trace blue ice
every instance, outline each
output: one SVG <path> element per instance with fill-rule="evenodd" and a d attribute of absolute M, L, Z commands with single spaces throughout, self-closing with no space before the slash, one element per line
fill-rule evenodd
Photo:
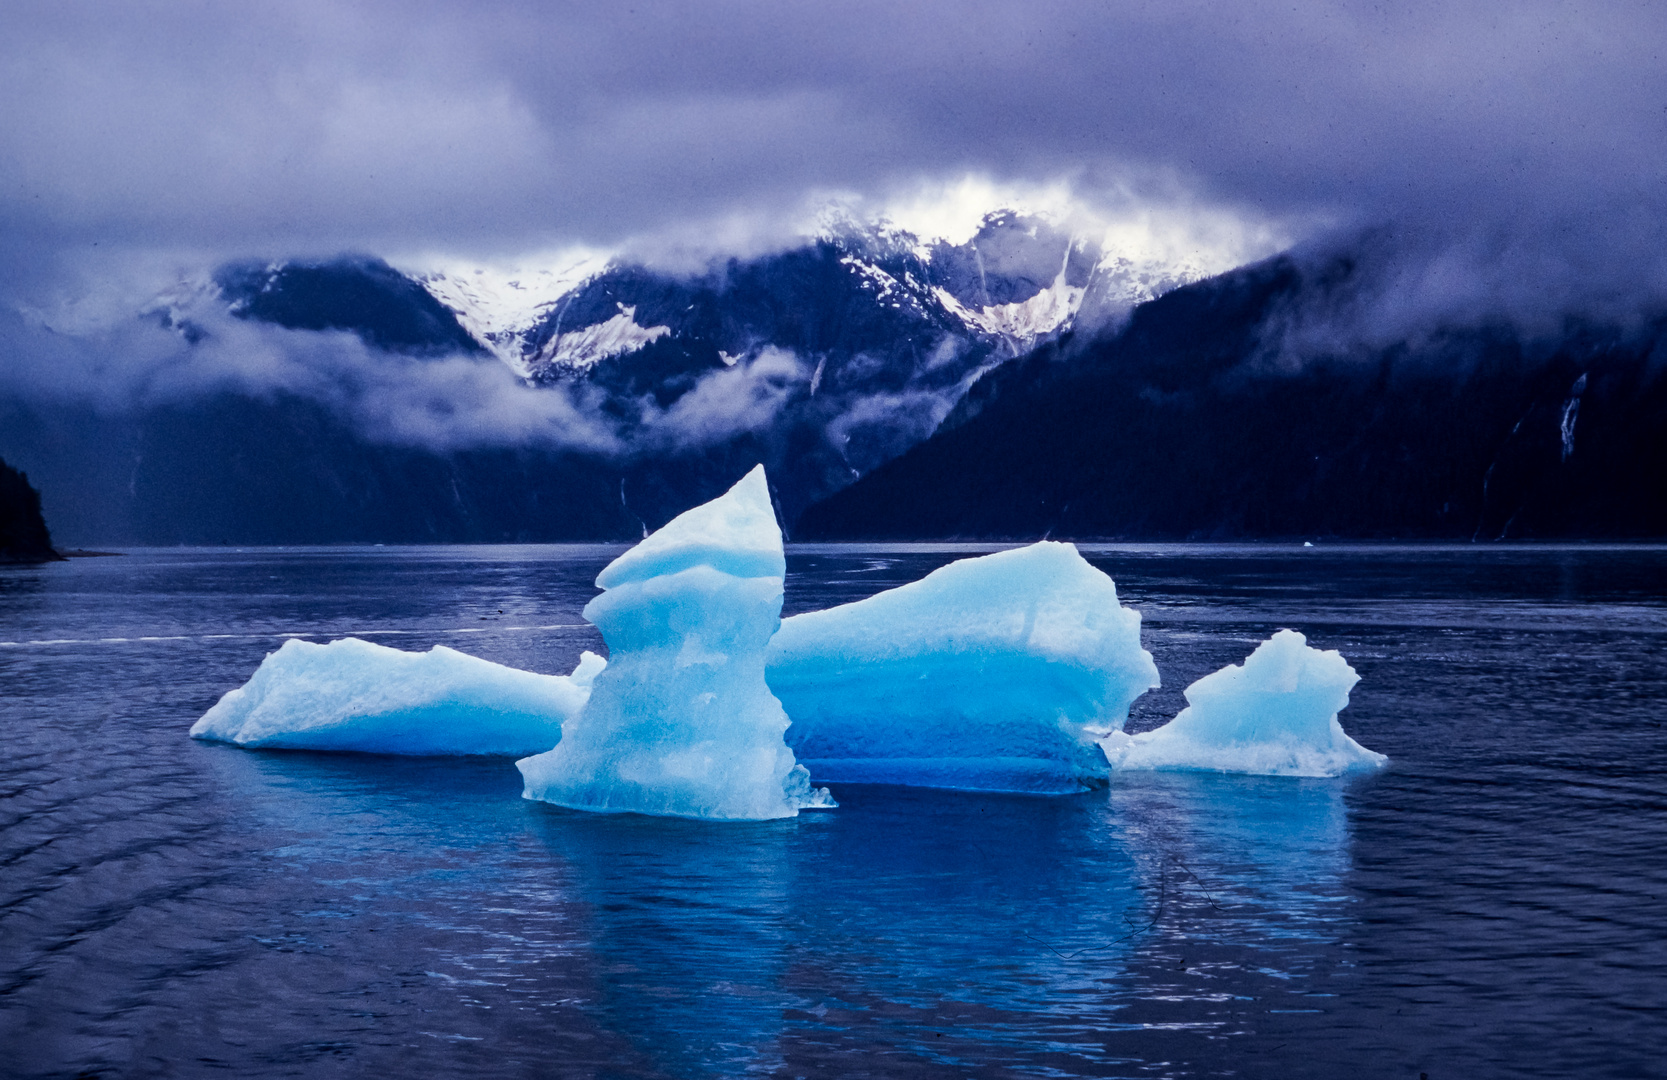
<path fill-rule="evenodd" d="M 786 563 L 763 468 L 757 467 L 722 497 L 682 514 L 606 567 L 596 581 L 604 591 L 585 608 L 585 617 L 600 629 L 610 650 L 610 664 L 596 677 L 588 703 L 563 724 L 561 741 L 551 751 L 516 762 L 525 779 L 524 797 L 577 809 L 716 819 L 765 819 L 795 816 L 800 809 L 833 805 L 825 789 L 812 791 L 808 773 L 782 739 L 789 719 L 765 682 L 765 647 L 779 626 Z"/>
<path fill-rule="evenodd" d="M 247 746 L 420 755 L 489 754 L 517 756 L 527 798 L 579 809 L 722 819 L 768 819 L 833 804 L 810 780 L 1049 794 L 1104 787 L 1115 770 L 1190 769 L 1316 777 L 1380 766 L 1386 759 L 1349 739 L 1336 719 L 1359 677 L 1338 653 L 1309 648 L 1301 634 L 1282 630 L 1248 657 L 1189 686 L 1187 708 L 1164 728 L 1131 736 L 1122 731 L 1132 702 L 1160 681 L 1151 656 L 1140 644 L 1141 616 L 1120 604 L 1113 580 L 1087 563 L 1071 544 L 1047 542 L 952 563 L 915 582 L 862 601 L 781 621 L 785 558 L 762 467 L 718 499 L 686 512 L 605 567 L 585 615 L 605 635 L 613 663 L 588 653 L 571 676 L 547 676 L 508 668 L 441 647 L 410 654 L 352 638 L 321 645 L 293 639 L 267 658 L 246 685 L 228 693 L 192 727 L 192 736 Z"/>
<path fill-rule="evenodd" d="M 189 731 L 193 737 L 254 748 L 280 748 L 413 755 L 523 755 L 547 749 L 559 741 L 562 721 L 578 712 L 590 694 L 591 683 L 606 662 L 587 651 L 572 676 L 543 675 L 503 666 L 438 645 L 425 653 L 408 653 L 351 637 L 321 645 L 293 638 L 267 657 L 246 684 L 225 694 Z"/>
<path fill-rule="evenodd" d="M 1302 633 L 1283 629 L 1257 647 L 1242 665 L 1230 665 L 1195 682 L 1184 692 L 1189 705 L 1171 722 L 1151 731 L 1133 735 L 1115 731 L 1103 740 L 1104 753 L 1113 768 L 1126 770 L 1189 769 L 1270 775 L 1329 776 L 1381 767 L 1387 758 L 1360 745 L 1344 732 L 1338 718 L 1360 676 L 1337 651 L 1311 648 Z"/>
<path fill-rule="evenodd" d="M 1067 543 L 1047 542 L 947 564 L 916 582 L 847 605 L 788 618 L 769 645 L 767 679 L 793 720 L 786 741 L 819 781 L 879 783 L 973 790 L 1061 793 L 1106 786 L 1110 769 L 1096 740 L 1123 727 L 1131 701 L 1160 682 L 1152 657 L 1140 644 L 1140 615 L 1119 603 L 1114 582 Z"/>

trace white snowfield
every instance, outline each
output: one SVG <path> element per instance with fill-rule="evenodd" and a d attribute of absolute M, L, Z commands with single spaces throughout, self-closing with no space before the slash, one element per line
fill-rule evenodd
<path fill-rule="evenodd" d="M 825 788 L 816 792 L 782 738 L 789 721 L 764 679 L 764 649 L 779 625 L 786 561 L 763 470 L 757 467 L 720 498 L 682 514 L 605 568 L 596 583 L 606 591 L 588 604 L 584 615 L 604 633 L 612 660 L 596 679 L 587 705 L 564 724 L 560 743 L 551 751 L 516 762 L 525 779 L 524 797 L 577 809 L 714 819 L 765 819 L 795 816 L 802 809 L 834 805 Z"/>
<path fill-rule="evenodd" d="M 767 679 L 793 719 L 786 741 L 818 781 L 880 783 L 974 790 L 1061 793 L 1106 786 L 1109 769 L 1096 740 L 1123 727 L 1131 701 L 1161 681 L 1150 654 L 1140 646 L 1140 615 L 1120 605 L 1113 580 L 1086 562 L 1071 543 L 1045 542 L 946 565 L 919 581 L 850 604 L 788 618 L 769 645 Z"/>
<path fill-rule="evenodd" d="M 529 336 L 559 303 L 587 280 L 605 270 L 611 256 L 603 252 L 571 251 L 548 257 L 548 265 L 535 268 L 515 269 L 437 265 L 406 272 L 454 314 L 467 332 L 524 379 L 533 373 L 528 363 Z"/>
<path fill-rule="evenodd" d="M 632 353 L 671 333 L 671 328 L 665 325 L 645 327 L 635 323 L 636 305 L 617 304 L 618 312 L 607 320 L 554 336 L 545 345 L 531 360 L 529 370 L 540 372 L 555 368 L 585 370 L 606 359 Z"/>
<path fill-rule="evenodd" d="M 1208 238 L 1161 216 L 1089 224 L 1077 207 L 983 191 L 966 201 L 953 195 L 945 206 L 911 211 L 912 229 L 829 203 L 800 239 L 805 243 L 832 242 L 855 251 L 840 257 L 880 305 L 926 318 L 928 308 L 939 308 L 975 337 L 1002 342 L 1017 356 L 1089 317 L 1097 325 L 1171 289 L 1256 260 L 1285 245 L 1262 236 L 1242 235 L 1216 222 Z M 522 378 L 585 370 L 606 359 L 628 355 L 673 332 L 670 326 L 638 324 L 636 305 L 621 304 L 608 318 L 582 325 L 559 317 L 579 289 L 614 266 L 630 265 L 626 253 L 601 249 L 578 248 L 524 256 L 513 266 L 482 266 L 428 255 L 401 268 L 456 316 L 466 331 Z M 925 268 L 933 262 L 935 245 L 973 245 L 981 224 L 1006 213 L 1039 218 L 1071 233 L 1057 277 L 1035 295 L 1015 303 L 973 306 L 907 272 L 899 280 L 877 263 L 907 251 Z M 1071 256 L 1095 248 L 1102 255 L 1083 285 L 1069 285 L 1064 268 Z M 556 332 L 536 348 L 537 331 L 554 316 Z"/>
<path fill-rule="evenodd" d="M 502 666 L 439 645 L 424 653 L 405 652 L 351 637 L 323 645 L 292 639 L 266 658 L 246 685 L 226 693 L 190 730 L 192 737 L 253 748 L 279 748 L 409 755 L 521 755 L 547 749 L 559 740 L 562 722 L 576 714 L 589 696 L 591 683 L 606 662 L 587 651 L 572 676 L 549 676 Z"/>
<path fill-rule="evenodd" d="M 1069 260 L 1078 243 L 1074 240 L 1066 246 L 1058 273 L 1049 285 L 1024 301 L 998 305 L 987 305 L 975 311 L 965 306 L 943 287 L 934 287 L 933 292 L 941 305 L 968 327 L 985 335 L 1007 341 L 1015 356 L 1028 351 L 1048 336 L 1067 328 L 1081 307 L 1087 288 L 1070 286 L 1067 281 Z"/>
<path fill-rule="evenodd" d="M 1359 676 L 1338 652 L 1313 649 L 1301 633 L 1283 629 L 1261 645 L 1240 665 L 1230 665 L 1197 681 L 1184 692 L 1189 704 L 1170 724 L 1132 736 L 1118 730 L 1101 743 L 1113 769 L 1187 769 L 1270 775 L 1329 777 L 1383 766 L 1388 758 L 1362 746 L 1344 732 L 1337 718 Z"/>

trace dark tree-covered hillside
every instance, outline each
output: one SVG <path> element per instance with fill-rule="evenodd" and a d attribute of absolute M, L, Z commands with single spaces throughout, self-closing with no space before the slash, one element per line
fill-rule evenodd
<path fill-rule="evenodd" d="M 1358 292 L 1359 266 L 1350 259 L 1306 263 L 1283 257 L 1172 292 L 1137 309 L 1124 329 L 1107 339 L 1063 342 L 999 369 L 975 386 L 934 436 L 808 510 L 798 521 L 798 539 L 1083 538 L 1146 540 L 1318 537 L 1477 540 L 1517 539 L 1656 538 L 1667 536 L 1667 323 L 1629 329 L 1571 324 L 1558 334 L 1530 338 L 1505 325 L 1437 328 L 1400 343 L 1362 349 L 1292 353 L 1283 334 L 1297 320 L 1342 307 Z"/>
<path fill-rule="evenodd" d="M 25 475 L 0 460 L 0 562 L 41 562 L 60 558 L 52 546 L 50 536 L 42 514 L 39 494 L 29 483 Z"/>

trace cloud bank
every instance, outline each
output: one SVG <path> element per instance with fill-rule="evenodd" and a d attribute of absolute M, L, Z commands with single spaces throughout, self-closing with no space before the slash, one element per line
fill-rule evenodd
<path fill-rule="evenodd" d="M 227 393 L 260 399 L 288 396 L 321 404 L 371 442 L 445 451 L 517 447 L 572 450 L 618 460 L 704 449 L 745 434 L 765 433 L 795 399 L 815 398 L 818 371 L 789 350 L 767 345 L 703 376 L 668 406 L 648 395 L 605 402 L 603 389 L 581 380 L 531 387 L 498 358 L 481 355 L 412 356 L 375 349 L 351 332 L 293 330 L 235 317 L 212 282 L 204 276 L 171 283 L 141 276 L 116 279 L 111 287 L 65 293 L 56 304 L 0 311 L 0 398 L 88 409 L 109 415 L 184 404 Z M 850 392 L 823 396 L 804 418 L 823 427 L 839 445 L 858 437 L 858 462 L 868 468 L 927 434 L 954 402 L 954 387 L 900 394 Z"/>
<path fill-rule="evenodd" d="M 445 450 L 523 445 L 561 447 L 614 455 L 623 449 L 617 431 L 576 390 L 531 391 L 499 360 L 477 356 L 409 357 L 371 349 L 352 333 L 292 331 L 234 318 L 207 282 L 183 286 L 162 301 L 124 306 L 130 291 L 94 292 L 82 300 L 48 309 L 0 310 L 0 394 L 37 402 L 84 406 L 108 413 L 179 404 L 226 392 L 262 399 L 284 394 L 325 405 L 372 441 Z"/>
<path fill-rule="evenodd" d="M 969 210 L 996 191 L 1098 215 L 1132 249 L 1264 254 L 1276 243 L 1366 227 L 1395 238 L 1369 302 L 1346 315 L 1355 338 L 1382 340 L 1432 320 L 1630 318 L 1667 298 L 1667 8 L 1651 3 L 1404 4 L 949 2 L 792 5 L 751 0 L 619 4 L 283 0 L 267 5 L 139 4 L 13 0 L 0 16 L 0 278 L 7 387 L 32 394 L 95 393 L 111 407 L 222 387 L 301 392 L 332 402 L 382 437 L 434 442 L 552 437 L 604 448 L 615 437 L 567 395 L 529 395 L 495 366 L 446 360 L 382 374 L 354 341 L 218 324 L 214 344 L 190 351 L 155 327 L 120 328 L 61 299 L 79 288 L 93 307 L 144 306 L 124 267 L 173 263 L 201 268 L 223 258 L 415 252 L 511 262 L 528 252 L 589 246 L 694 266 L 717 252 L 758 253 L 803 232 L 809 208 L 836 196 L 916 230 L 954 236 L 971 228 Z M 796 360 L 773 357 L 714 384 L 667 428 L 696 433 L 727 408 L 744 426 L 778 397 Z M 63 325 L 73 315 L 106 329 Z"/>
<path fill-rule="evenodd" d="M 1651 3 L 1485 5 L 1329 3 L 963 3 L 787 5 L 748 0 L 692 5 L 644 0 L 633 5 L 288 1 L 261 6 L 18 2 L 0 18 L 0 212 L 6 228 L 52 244 L 181 245 L 252 250 L 436 244 L 485 252 L 580 240 L 608 243 L 693 220 L 791 211 L 809 189 L 876 192 L 920 178 L 976 173 L 1041 183 L 1065 175 L 1085 190 L 1177 185 L 1271 216 L 1390 217 L 1458 230 L 1477 218 L 1591 224 L 1643 207 L 1659 219 L 1667 157 L 1667 12 Z"/>

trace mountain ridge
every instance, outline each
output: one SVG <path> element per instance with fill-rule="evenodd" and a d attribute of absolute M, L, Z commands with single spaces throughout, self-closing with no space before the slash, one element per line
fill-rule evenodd
<path fill-rule="evenodd" d="M 1667 318 L 1636 333 L 1575 323 L 1552 341 L 1531 339 L 1505 325 L 1455 326 L 1365 350 L 1293 356 L 1283 348 L 1292 322 L 1351 299 L 1365 273 L 1351 256 L 1304 260 L 1284 255 L 1176 290 L 1137 309 L 1112 336 L 1062 341 L 976 383 L 934 435 L 808 510 L 795 524 L 798 536 L 819 539 L 998 539 L 1054 537 L 1161 540 L 1329 537 L 1455 540 L 1667 536 L 1667 441 L 1657 420 L 1667 413 L 1667 381 L 1657 377 Z"/>

